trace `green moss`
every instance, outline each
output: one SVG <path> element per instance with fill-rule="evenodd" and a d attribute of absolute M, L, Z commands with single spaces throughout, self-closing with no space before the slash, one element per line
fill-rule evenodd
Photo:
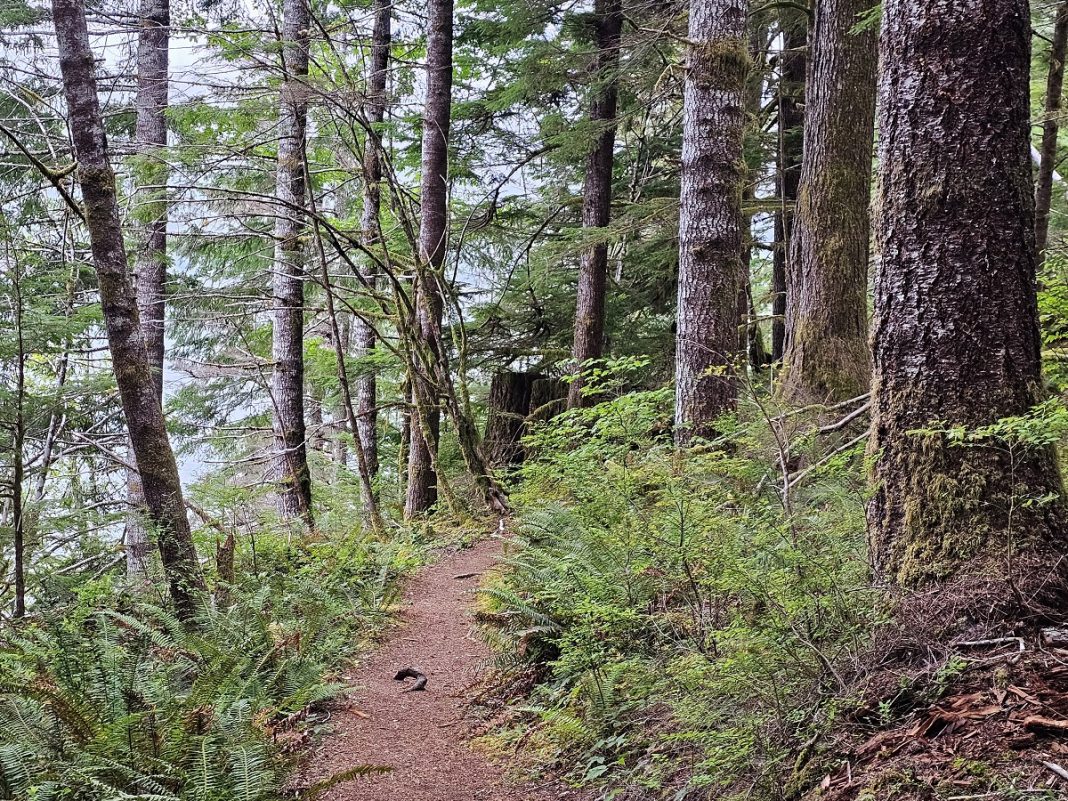
<path fill-rule="evenodd" d="M 883 430 L 879 444 L 884 450 L 875 468 L 875 476 L 880 482 L 876 500 L 883 519 L 875 526 L 883 571 L 903 586 L 918 586 L 962 573 L 978 576 L 992 570 L 995 576 L 1007 552 L 1021 552 L 1041 546 L 1051 538 L 1059 512 L 1041 499 L 1048 498 L 1057 477 L 1049 454 L 1043 448 L 1009 448 L 998 442 L 960 442 L 940 430 L 904 431 Z M 891 425 L 892 415 L 883 414 L 884 425 Z"/>
<path fill-rule="evenodd" d="M 690 48 L 690 77 L 701 87 L 707 89 L 730 89 L 743 90 L 751 67 L 751 62 L 745 40 L 741 38 L 727 38 L 710 42 L 692 44 Z"/>
<path fill-rule="evenodd" d="M 945 444 L 935 444 L 941 437 L 935 436 L 919 437 L 917 458 L 912 458 L 910 488 L 904 507 L 904 539 L 906 544 L 896 571 L 902 584 L 917 584 L 928 578 L 940 578 L 949 573 L 959 562 L 973 557 L 980 553 L 991 532 L 990 518 L 991 506 L 1009 499 L 997 497 L 996 489 L 991 485 L 988 467 L 962 460 L 952 472 L 944 470 L 944 459 L 936 452 L 945 448 Z"/>

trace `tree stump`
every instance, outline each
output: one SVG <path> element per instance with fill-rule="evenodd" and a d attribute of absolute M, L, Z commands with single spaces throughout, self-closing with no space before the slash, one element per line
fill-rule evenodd
<path fill-rule="evenodd" d="M 540 374 L 506 371 L 496 373 L 492 378 L 488 404 L 488 416 L 484 439 L 484 453 L 491 466 L 501 466 L 521 463 L 523 459 L 523 450 L 519 442 L 525 432 L 527 414 L 531 406 L 532 390 L 535 384 L 545 379 Z"/>
<path fill-rule="evenodd" d="M 528 421 L 548 421 L 565 410 L 568 391 L 567 385 L 561 380 L 557 378 L 538 377 L 532 384 L 528 412 Z"/>

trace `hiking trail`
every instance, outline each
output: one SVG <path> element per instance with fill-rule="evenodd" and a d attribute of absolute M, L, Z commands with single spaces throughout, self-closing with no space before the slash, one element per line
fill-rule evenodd
<path fill-rule="evenodd" d="M 322 801 L 582 801 L 584 794 L 552 782 L 516 785 L 508 779 L 504 766 L 471 747 L 466 693 L 489 664 L 490 651 L 474 629 L 475 592 L 482 576 L 496 565 L 502 550 L 501 540 L 492 538 L 447 555 L 406 582 L 402 611 L 380 645 L 368 654 L 345 678 L 355 688 L 333 712 L 330 731 L 305 761 L 301 784 L 309 785 L 357 765 L 391 766 L 391 772 L 344 782 L 321 794 Z M 409 666 L 424 672 L 428 680 L 425 691 L 404 692 L 413 682 L 394 681 L 395 673 Z"/>

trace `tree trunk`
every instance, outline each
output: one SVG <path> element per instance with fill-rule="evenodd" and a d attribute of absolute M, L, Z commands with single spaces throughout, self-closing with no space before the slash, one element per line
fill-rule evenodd
<path fill-rule="evenodd" d="M 871 9 L 870 0 L 818 0 L 810 37 L 811 47 L 805 105 L 804 151 L 796 213 L 792 231 L 788 283 L 784 396 L 796 402 L 842 401 L 868 391 L 871 367 L 868 339 L 868 267 L 870 232 L 871 171 L 874 128 L 877 45 L 875 32 L 851 33 L 861 13 Z"/>
<path fill-rule="evenodd" d="M 1044 259 L 1048 241 L 1053 181 L 1058 151 L 1059 117 L 1062 106 L 1062 95 L 1066 52 L 1068 48 L 1068 2 L 1060 2 L 1057 7 L 1053 35 L 1050 49 L 1045 104 L 1045 115 L 1036 188 L 1036 248 L 1040 264 Z"/>
<path fill-rule="evenodd" d="M 737 299 L 742 286 L 742 227 L 743 141 L 746 80 L 749 66 L 746 36 L 747 3 L 743 0 L 695 0 L 690 9 L 689 40 L 684 96 L 676 360 L 676 440 L 683 445 L 696 436 L 712 436 L 716 418 L 735 408 L 737 397 L 735 370 L 737 342 Z"/>
<path fill-rule="evenodd" d="M 933 584 L 944 592 L 923 596 L 927 615 L 943 614 L 935 600 L 945 600 L 949 623 L 961 617 L 997 617 L 1026 611 L 1009 607 L 1027 603 L 1031 612 L 1064 587 L 1064 515 L 1061 501 L 1043 502 L 1037 498 L 1061 498 L 1061 484 L 1050 450 L 998 441 L 952 445 L 943 434 L 915 432 L 932 426 L 974 429 L 1029 410 L 1041 397 L 1040 353 L 1035 282 L 1034 211 L 1029 152 L 1029 9 L 1027 0 L 990 0 L 981 4 L 931 0 L 887 0 L 883 20 L 877 241 L 881 255 L 875 282 L 873 465 L 874 494 L 867 513 L 874 570 L 885 580 L 911 586 Z"/>
<path fill-rule="evenodd" d="M 380 131 L 376 128 L 384 121 L 391 35 L 392 0 L 374 0 L 375 22 L 372 37 L 371 69 L 365 113 L 369 128 L 364 147 L 363 167 L 364 181 L 361 227 L 364 246 L 370 249 L 378 245 L 381 239 L 379 218 L 380 214 L 382 172 Z M 372 480 L 379 471 L 377 424 L 377 397 L 376 374 L 365 370 L 356 380 L 356 399 L 357 429 Z M 357 355 L 363 357 L 371 355 L 375 349 L 375 331 L 365 320 L 354 318 L 353 331 Z M 372 266 L 363 275 L 369 285 L 373 286 L 377 283 Z M 365 499 L 365 504 L 369 509 L 375 499 Z"/>
<path fill-rule="evenodd" d="M 753 211 L 745 211 L 743 218 L 742 272 L 743 285 L 739 295 L 738 345 L 739 363 L 746 360 L 752 372 L 760 371 L 769 363 L 754 305 L 752 287 L 752 265 L 754 242 L 752 231 L 754 216 Z M 761 21 L 750 25 L 749 50 L 751 65 L 747 78 L 745 108 L 747 126 L 742 153 L 761 152 L 760 143 L 765 123 L 762 109 L 765 92 L 767 59 L 770 28 L 767 22 Z M 743 208 L 751 207 L 756 197 L 756 185 L 748 180 L 743 183 Z M 761 164 L 746 162 L 746 171 L 759 170 Z M 763 160 L 762 152 L 755 161 Z"/>
<path fill-rule="evenodd" d="M 308 469 L 304 401 L 304 251 L 302 236 L 306 229 L 304 207 L 306 190 L 303 160 L 306 142 L 307 90 L 305 83 L 308 74 L 310 13 L 307 0 L 285 0 L 283 11 L 283 82 L 279 99 L 279 138 L 276 187 L 277 209 L 273 287 L 274 301 L 272 401 L 275 448 L 275 473 L 279 479 L 278 498 L 279 514 L 285 521 L 300 517 L 309 529 L 313 526 L 311 479 Z"/>
<path fill-rule="evenodd" d="M 12 425 L 12 467 L 10 497 L 12 512 L 14 585 L 15 595 L 14 618 L 23 618 L 26 613 L 26 572 L 25 561 L 26 507 L 24 491 L 25 471 L 25 453 L 27 426 L 26 415 L 26 373 L 27 353 L 24 333 L 25 313 L 22 285 L 22 267 L 16 257 L 11 273 L 13 297 L 16 349 L 15 380 L 15 419 Z"/>
<path fill-rule="evenodd" d="M 338 466 L 348 466 L 348 448 L 344 434 L 351 430 L 346 403 L 343 398 L 339 397 L 332 411 L 332 424 L 335 430 L 332 451 L 332 458 Z M 350 353 L 352 318 L 346 311 L 337 311 L 337 325 L 340 341 L 331 343 L 336 352 L 339 348 L 343 355 Z"/>
<path fill-rule="evenodd" d="M 453 0 L 428 0 L 427 84 L 422 145 L 422 176 L 420 206 L 419 260 L 415 291 L 415 334 L 435 361 L 443 354 L 441 281 L 448 236 L 448 157 L 453 69 L 452 56 Z M 437 478 L 434 466 L 440 430 L 440 390 L 425 379 L 412 375 L 414 405 L 422 411 L 413 414 L 408 466 L 408 481 L 405 516 L 409 518 L 428 512 L 437 500 Z"/>
<path fill-rule="evenodd" d="M 488 412 L 485 435 L 483 439 L 486 459 L 493 466 L 511 465 L 521 463 L 523 459 L 523 451 L 520 441 L 526 430 L 526 420 L 531 404 L 532 389 L 536 381 L 544 378 L 538 374 L 507 371 L 495 373 L 492 378 L 487 406 Z"/>
<path fill-rule="evenodd" d="M 140 317 L 150 366 L 160 402 L 163 396 L 166 262 L 168 207 L 167 203 L 168 163 L 161 151 L 167 147 L 166 111 L 169 87 L 169 37 L 170 15 L 169 0 L 142 0 L 140 6 L 140 27 L 137 52 L 137 78 L 135 143 L 137 154 L 142 160 L 137 169 L 136 217 L 141 223 L 139 248 L 135 257 L 135 283 Z M 125 539 L 127 575 L 142 581 L 147 575 L 151 545 L 146 524 L 146 510 L 140 478 L 133 469 L 127 472 L 127 513 Z"/>
<path fill-rule="evenodd" d="M 82 0 L 53 0 L 52 7 L 64 88 L 102 308 L 114 372 L 150 518 L 156 529 L 160 552 L 171 595 L 181 616 L 189 618 L 195 609 L 197 596 L 205 587 L 188 524 L 176 460 L 168 436 L 140 322 L 136 296 L 129 277 L 126 252 L 119 220 L 115 179 L 109 160 Z"/>
<path fill-rule="evenodd" d="M 803 146 L 804 115 L 802 109 L 805 90 L 806 56 L 805 52 L 807 21 L 799 18 L 784 20 L 782 24 L 783 48 L 780 57 L 780 75 L 778 91 L 778 128 L 779 140 L 777 157 L 779 189 L 782 207 L 776 214 L 774 222 L 775 250 L 773 256 L 772 295 L 772 362 L 779 363 L 783 360 L 786 339 L 787 277 L 788 273 L 787 264 L 793 227 L 794 209 L 801 173 Z"/>
<path fill-rule="evenodd" d="M 381 534 L 384 530 L 384 522 L 381 516 L 374 486 L 374 475 L 370 469 L 368 455 L 365 451 L 358 427 L 358 414 L 354 402 L 345 361 L 344 338 L 338 316 L 331 284 L 326 253 L 322 246 L 321 232 L 317 217 L 314 233 L 319 252 L 322 284 L 325 294 L 327 321 L 330 327 L 329 336 L 335 355 L 335 363 L 344 415 L 353 439 L 361 485 L 361 492 L 364 505 L 365 521 L 375 533 Z M 316 211 L 313 198 L 312 213 Z"/>
<path fill-rule="evenodd" d="M 584 229 L 604 229 L 610 221 L 618 88 L 617 75 L 623 17 L 621 0 L 594 0 L 594 21 L 597 55 L 591 74 L 589 119 L 596 131 L 596 137 L 587 158 L 583 195 L 582 224 Z M 581 374 L 588 361 L 598 359 L 603 355 L 608 257 L 607 243 L 602 242 L 586 247 L 581 256 L 577 293 L 572 356 L 576 375 L 569 389 L 569 409 L 592 404 L 594 399 L 583 394 L 584 383 Z"/>

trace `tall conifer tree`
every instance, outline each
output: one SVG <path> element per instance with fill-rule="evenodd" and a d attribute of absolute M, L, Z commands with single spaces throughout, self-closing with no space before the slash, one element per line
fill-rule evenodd
<path fill-rule="evenodd" d="M 711 435 L 716 418 L 736 408 L 737 382 L 733 373 L 737 360 L 737 297 L 744 284 L 742 261 L 743 230 L 742 199 L 746 79 L 749 66 L 746 31 L 748 4 L 742 0 L 693 0 L 690 13 L 684 97 L 676 355 L 676 441 L 686 444 L 693 437 Z"/>
<path fill-rule="evenodd" d="M 1018 612 L 1030 614 L 1064 587 L 1065 518 L 1057 469 L 1050 450 L 989 441 L 961 446 L 942 434 L 915 432 L 954 426 L 976 430 L 1007 416 L 1025 414 L 1042 396 L 1035 278 L 1034 215 L 1029 136 L 1030 15 L 1027 0 L 993 0 L 979 4 L 924 0 L 888 0 L 885 4 L 881 44 L 879 188 L 876 232 L 881 258 L 875 281 L 873 471 L 875 493 L 868 510 L 871 555 L 877 574 L 887 581 L 912 586 L 970 583 L 973 591 L 953 590 L 951 616 L 984 617 Z"/>

